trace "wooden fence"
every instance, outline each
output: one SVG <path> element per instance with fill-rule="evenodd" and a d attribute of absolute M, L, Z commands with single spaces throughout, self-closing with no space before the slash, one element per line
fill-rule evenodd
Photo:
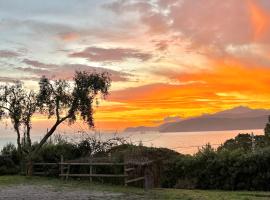
<path fill-rule="evenodd" d="M 153 181 L 153 177 L 149 176 L 149 172 L 153 163 L 152 161 L 144 162 L 136 162 L 138 163 L 132 162 L 119 163 L 109 162 L 91 162 L 85 163 L 77 162 L 64 162 L 62 157 L 61 162 L 57 163 L 33 163 L 33 175 L 41 175 L 45 176 L 49 175 L 53 173 L 59 175 L 63 180 L 67 180 L 71 177 L 83 177 L 88 178 L 92 182 L 94 177 L 101 178 L 115 178 L 124 179 L 124 185 L 127 186 L 134 183 L 141 181 L 142 185 L 147 189 L 154 187 Z M 96 170 L 100 167 L 105 167 L 103 166 L 115 167 L 119 167 L 121 172 L 117 174 L 113 173 L 107 174 L 96 173 Z M 72 168 L 83 167 L 88 169 L 88 173 L 82 172 L 84 173 L 72 173 Z"/>

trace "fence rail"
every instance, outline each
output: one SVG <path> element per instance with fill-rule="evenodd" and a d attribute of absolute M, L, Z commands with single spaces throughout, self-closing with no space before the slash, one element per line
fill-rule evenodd
<path fill-rule="evenodd" d="M 100 163 L 96 162 L 89 162 L 85 163 L 73 162 L 64 162 L 62 157 L 60 163 L 33 163 L 33 175 L 49 175 L 49 169 L 57 171 L 57 175 L 63 179 L 68 180 L 69 177 L 88 177 L 91 182 L 93 177 L 102 178 L 119 178 L 124 179 L 124 185 L 127 186 L 128 184 L 143 181 L 144 188 L 146 187 L 147 177 L 144 171 L 138 174 L 138 170 L 145 169 L 153 163 L 152 161 L 146 162 L 128 162 L 124 163 L 104 162 Z M 121 167 L 120 173 L 116 174 L 102 174 L 96 173 L 96 169 L 102 166 L 110 166 Z M 89 173 L 71 173 L 71 168 L 75 166 L 80 166 L 89 167 Z M 36 167 L 42 170 L 43 171 L 36 171 L 35 168 Z"/>
<path fill-rule="evenodd" d="M 126 177 L 126 175 L 122 174 L 59 174 L 59 176 L 62 176 L 67 177 L 65 176 L 74 177 Z"/>
<path fill-rule="evenodd" d="M 126 164 L 124 163 L 94 163 L 88 162 L 90 163 L 57 163 L 60 165 L 69 165 L 73 166 L 71 165 L 86 166 L 112 166 L 114 165 L 119 166 L 123 166 Z"/>

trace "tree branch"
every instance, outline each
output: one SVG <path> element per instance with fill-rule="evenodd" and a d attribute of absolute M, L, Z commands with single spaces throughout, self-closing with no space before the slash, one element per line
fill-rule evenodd
<path fill-rule="evenodd" d="M 12 113 L 13 114 L 15 113 L 10 109 L 4 106 L 0 106 L 0 108 L 5 109 Z"/>
<path fill-rule="evenodd" d="M 61 120 L 60 119 L 59 106 L 60 108 L 59 101 L 58 97 L 56 97 L 56 98 L 56 113 L 57 121 Z"/>
<path fill-rule="evenodd" d="M 54 94 L 54 95 L 58 95 L 57 94 L 53 86 L 50 82 L 51 81 L 48 81 L 48 85 L 49 85 L 51 89 Z"/>

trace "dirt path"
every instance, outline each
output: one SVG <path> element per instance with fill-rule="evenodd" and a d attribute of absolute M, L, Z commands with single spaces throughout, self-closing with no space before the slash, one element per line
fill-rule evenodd
<path fill-rule="evenodd" d="M 98 199 L 107 200 L 131 200 L 144 199 L 144 197 L 139 195 L 128 195 L 123 193 L 111 192 L 93 191 L 89 190 L 77 189 L 71 190 L 71 188 L 55 188 L 51 186 L 44 186 L 24 185 L 16 185 L 12 186 L 0 187 L 0 199 L 7 200 L 64 200 L 100 200 Z"/>

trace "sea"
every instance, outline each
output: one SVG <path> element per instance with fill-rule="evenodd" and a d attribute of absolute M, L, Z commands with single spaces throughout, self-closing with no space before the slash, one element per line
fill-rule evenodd
<path fill-rule="evenodd" d="M 161 147 L 171 149 L 180 153 L 185 154 L 192 154 L 197 153 L 199 149 L 204 147 L 206 144 L 210 144 L 214 148 L 216 148 L 222 144 L 227 140 L 235 137 L 240 133 L 252 133 L 255 135 L 263 135 L 263 129 L 257 129 L 255 130 L 240 130 L 218 131 L 190 132 L 171 132 L 167 133 L 151 132 L 140 132 L 118 133 L 109 133 L 95 132 L 86 134 L 82 133 L 60 133 L 60 135 L 68 140 L 77 141 L 81 138 L 86 137 L 93 135 L 103 140 L 115 137 L 119 137 L 124 139 L 125 141 L 137 144 L 142 144 L 146 146 L 153 147 Z M 16 136 L 14 132 L 11 132 L 7 134 L 0 134 L 0 150 L 5 144 L 10 143 L 16 144 Z M 32 141 L 39 141 L 43 136 L 38 134 L 33 134 Z"/>

